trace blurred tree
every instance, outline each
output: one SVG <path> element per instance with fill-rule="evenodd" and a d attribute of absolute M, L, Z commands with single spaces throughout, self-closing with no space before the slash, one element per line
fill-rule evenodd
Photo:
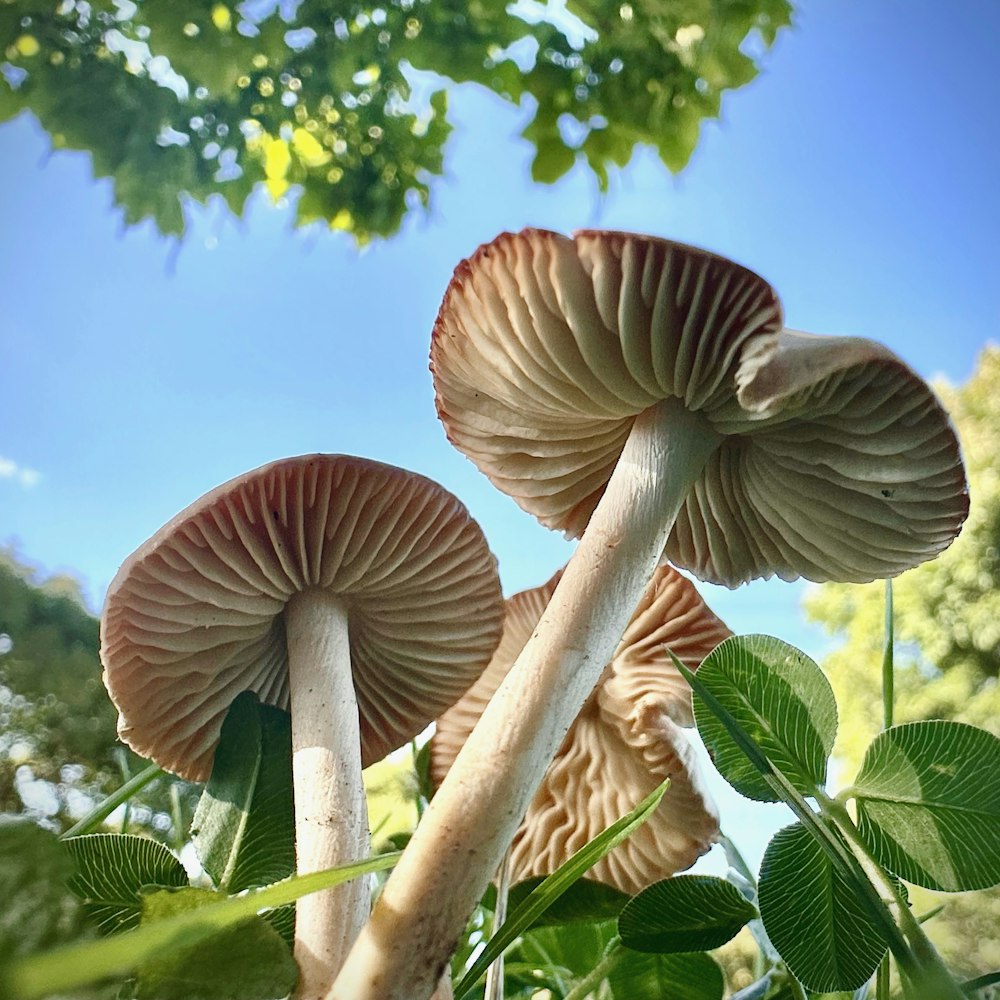
<path fill-rule="evenodd" d="M 1000 734 L 1000 471 L 996 459 L 1000 451 L 1000 347 L 990 346 L 981 354 L 976 371 L 964 386 L 938 385 L 938 391 L 956 423 L 963 446 L 972 499 L 970 515 L 958 540 L 935 560 L 909 572 L 894 582 L 895 654 L 895 722 L 940 718 L 961 720 Z M 856 770 L 867 746 L 881 726 L 881 664 L 883 637 L 883 584 L 859 586 L 829 583 L 812 591 L 806 603 L 808 613 L 842 642 L 824 661 L 841 709 L 836 755 L 850 778 Z M 931 934 L 953 967 L 976 976 L 1000 967 L 1000 890 L 983 893 L 936 897 L 947 906 L 930 926 Z M 918 910 L 930 908 L 931 893 L 915 893 Z"/>
<path fill-rule="evenodd" d="M 126 772 L 133 775 L 147 763 L 124 749 L 116 738 L 116 712 L 102 684 L 99 656 L 99 622 L 85 609 L 78 583 L 67 575 L 42 580 L 10 551 L 0 549 L 0 812 L 27 811 L 61 829 L 122 783 Z M 132 821 L 161 835 L 187 833 L 193 791 L 182 781 L 160 779 L 137 796 L 131 811 Z M 170 793 L 170 784 L 178 785 L 176 793 Z"/>
<path fill-rule="evenodd" d="M 552 183 L 582 158 L 606 188 L 610 167 L 626 165 L 636 144 L 651 144 L 671 171 L 681 170 L 695 147 L 702 118 L 718 116 L 722 91 L 744 85 L 756 75 L 756 60 L 791 18 L 791 0 L 549 0 L 522 0 L 512 5 L 474 0 L 246 0 L 238 4 L 209 0 L 0 0 L 0 122 L 28 108 L 60 147 L 91 151 L 95 175 L 113 177 L 116 198 L 130 224 L 151 217 L 164 234 L 184 232 L 183 198 L 203 201 L 218 193 L 238 216 L 255 186 L 264 185 L 276 200 L 298 185 L 297 223 L 323 220 L 362 241 L 396 232 L 407 210 L 428 202 L 430 178 L 442 174 L 448 81 L 475 83 L 518 105 L 530 97 L 535 114 L 523 134 L 535 147 L 534 180 Z"/>

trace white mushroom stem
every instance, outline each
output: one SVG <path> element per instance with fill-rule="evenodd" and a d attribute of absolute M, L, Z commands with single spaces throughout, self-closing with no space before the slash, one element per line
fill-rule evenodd
<path fill-rule="evenodd" d="M 359 716 L 351 669 L 346 609 L 338 598 L 318 589 L 307 589 L 291 597 L 285 610 L 291 712 L 297 872 L 304 873 L 321 870 L 365 858 L 369 852 L 368 818 L 361 770 Z M 370 910 L 369 879 L 358 878 L 336 888 L 305 896 L 297 902 L 294 954 L 301 973 L 296 995 L 299 1000 L 322 1000 L 326 995 Z"/>
<path fill-rule="evenodd" d="M 659 559 L 681 504 L 721 439 L 702 415 L 688 411 L 680 399 L 668 399 L 639 414 L 604 494 L 536 630 L 487 707 L 431 803 L 334 984 L 331 1000 L 425 1000 L 431 993 L 471 913 L 503 855 L 563 737 L 613 655 Z"/>

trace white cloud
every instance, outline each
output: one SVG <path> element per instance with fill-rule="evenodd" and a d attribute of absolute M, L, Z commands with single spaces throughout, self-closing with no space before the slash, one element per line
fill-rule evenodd
<path fill-rule="evenodd" d="M 11 479 L 17 482 L 24 488 L 30 488 L 38 484 L 42 475 L 37 470 L 19 465 L 13 460 L 0 456 L 0 479 Z"/>

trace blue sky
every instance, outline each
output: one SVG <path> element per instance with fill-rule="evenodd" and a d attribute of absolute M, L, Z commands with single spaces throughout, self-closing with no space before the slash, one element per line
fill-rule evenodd
<path fill-rule="evenodd" d="M 1000 320 L 1000 149 L 995 136 L 1000 4 L 806 0 L 751 85 L 726 97 L 721 121 L 708 124 L 691 165 L 673 178 L 648 151 L 640 151 L 603 197 L 581 166 L 552 188 L 530 185 L 528 146 L 517 137 L 524 113 L 464 87 L 451 96 L 456 129 L 447 150 L 447 176 L 435 184 L 431 214 L 408 221 L 401 236 L 358 253 L 346 238 L 320 230 L 294 231 L 288 213 L 259 200 L 242 222 L 196 209 L 183 245 L 170 244 L 146 226 L 124 231 L 106 182 L 93 182 L 84 153 L 49 153 L 48 139 L 27 116 L 0 127 L 0 541 L 17 542 L 22 556 L 49 571 L 68 569 L 80 576 L 95 609 L 120 562 L 166 520 L 212 486 L 279 457 L 321 450 L 359 454 L 411 468 L 439 481 L 466 501 L 491 541 L 507 593 L 542 583 L 570 555 L 571 546 L 521 513 L 448 444 L 434 414 L 427 355 L 430 328 L 454 264 L 503 229 L 601 227 L 640 230 L 700 245 L 737 259 L 770 279 L 784 299 L 787 325 L 815 332 L 857 334 L 883 340 L 922 374 L 964 380 Z M 800 621 L 801 586 L 771 583 L 731 593 L 706 589 L 711 603 L 736 631 L 772 631 L 819 655 L 825 640 Z"/>

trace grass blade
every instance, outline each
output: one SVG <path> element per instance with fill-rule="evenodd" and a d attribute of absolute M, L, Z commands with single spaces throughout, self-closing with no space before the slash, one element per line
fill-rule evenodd
<path fill-rule="evenodd" d="M 669 778 L 637 805 L 634 810 L 614 823 L 572 856 L 533 890 L 501 926 L 456 988 L 456 1000 L 466 1000 L 489 965 L 559 897 L 591 867 L 644 823 L 658 806 L 669 785 Z"/>
<path fill-rule="evenodd" d="M 166 773 L 154 763 L 131 778 L 66 831 L 61 838 L 72 837 L 92 832 L 110 813 L 155 779 Z"/>

